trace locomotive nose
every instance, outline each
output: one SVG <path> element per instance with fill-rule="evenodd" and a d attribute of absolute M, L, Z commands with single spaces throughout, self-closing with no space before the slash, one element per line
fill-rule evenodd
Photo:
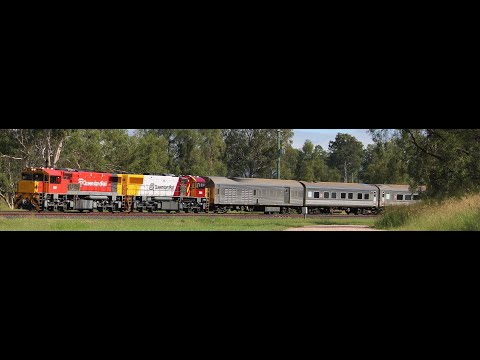
<path fill-rule="evenodd" d="M 22 193 L 26 193 L 31 194 L 38 193 L 38 186 L 39 188 L 38 181 L 19 180 L 18 185 L 17 192 Z"/>

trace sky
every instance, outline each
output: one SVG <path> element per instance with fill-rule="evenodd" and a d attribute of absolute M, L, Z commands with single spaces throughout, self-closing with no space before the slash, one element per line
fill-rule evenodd
<path fill-rule="evenodd" d="M 297 149 L 301 149 L 304 143 L 307 139 L 311 140 L 314 146 L 321 145 L 324 150 L 328 150 L 328 146 L 330 141 L 334 141 L 337 134 L 340 133 L 344 133 L 349 134 L 355 137 L 358 141 L 362 142 L 365 149 L 368 144 L 373 144 L 373 141 L 371 137 L 367 132 L 367 129 L 293 129 L 294 133 L 292 146 Z"/>

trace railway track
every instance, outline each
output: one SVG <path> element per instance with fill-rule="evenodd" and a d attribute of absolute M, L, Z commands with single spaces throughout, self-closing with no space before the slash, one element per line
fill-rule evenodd
<path fill-rule="evenodd" d="M 123 218 L 127 217 L 131 218 L 136 217 L 227 217 L 250 218 L 304 218 L 304 215 L 300 214 L 273 214 L 251 213 L 229 213 L 225 214 L 209 213 L 173 213 L 137 212 L 59 212 L 55 212 L 43 211 L 39 212 L 33 211 L 0 211 L 0 217 L 5 217 L 9 218 L 16 217 L 53 218 L 89 218 L 93 217 L 110 218 Z M 308 214 L 307 218 L 343 218 L 376 217 L 376 215 L 369 215 L 323 214 Z"/>

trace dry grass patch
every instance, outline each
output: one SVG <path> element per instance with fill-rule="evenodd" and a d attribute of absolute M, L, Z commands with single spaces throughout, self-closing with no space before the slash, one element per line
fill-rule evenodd
<path fill-rule="evenodd" d="M 385 213 L 381 217 L 375 224 L 375 227 L 384 229 L 407 230 L 424 230 L 447 231 L 476 231 L 480 230 L 480 194 L 473 194 L 459 199 L 453 198 L 443 201 L 425 201 L 421 203 L 407 206 L 398 206 L 386 209 Z"/>

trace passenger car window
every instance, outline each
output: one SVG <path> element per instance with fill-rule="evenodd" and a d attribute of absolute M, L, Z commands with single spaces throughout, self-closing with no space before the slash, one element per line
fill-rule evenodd
<path fill-rule="evenodd" d="M 348 199 L 353 199 L 353 193 L 348 193 Z"/>

